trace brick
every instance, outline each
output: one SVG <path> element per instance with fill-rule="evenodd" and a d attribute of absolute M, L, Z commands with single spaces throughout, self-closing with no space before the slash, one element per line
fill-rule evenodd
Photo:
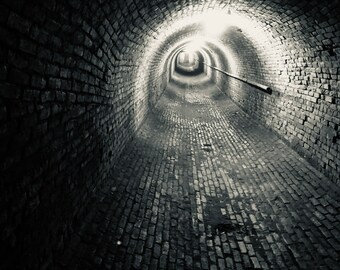
<path fill-rule="evenodd" d="M 23 86 L 27 86 L 29 83 L 30 77 L 28 76 L 30 75 L 25 72 L 21 70 L 12 68 L 9 71 L 8 77 L 8 81 L 14 84 L 17 84 Z"/>
<path fill-rule="evenodd" d="M 335 104 L 334 103 L 335 100 L 334 97 L 330 96 L 326 96 L 325 99 L 327 102 Z"/>
<path fill-rule="evenodd" d="M 28 34 L 31 26 L 31 23 L 27 20 L 23 18 L 19 15 L 17 13 L 11 12 L 8 18 L 8 25 L 21 33 L 26 34 Z"/>
<path fill-rule="evenodd" d="M 33 42 L 25 39 L 21 39 L 19 43 L 19 49 L 27 53 L 34 55 L 36 54 L 37 45 Z"/>
<path fill-rule="evenodd" d="M 42 77 L 38 77 L 40 76 L 33 75 L 31 79 L 31 84 L 34 88 L 43 89 L 44 89 L 46 85 L 46 80 Z"/>
<path fill-rule="evenodd" d="M 5 65 L 1 65 L 0 68 L 0 81 L 5 81 L 7 78 L 8 71 L 8 67 Z"/>
<path fill-rule="evenodd" d="M 24 56 L 17 54 L 16 54 L 13 52 L 9 52 L 9 64 L 10 64 L 15 67 L 21 69 L 26 69 L 28 65 L 28 61 L 26 60 Z"/>
<path fill-rule="evenodd" d="M 321 182 L 313 169 L 302 159 L 272 133 L 266 130 L 245 113 L 233 114 L 240 109 L 230 101 L 207 101 L 207 89 L 205 88 L 205 98 L 201 100 L 199 92 L 191 88 L 190 98 L 196 101 L 194 105 L 170 98 L 177 95 L 169 94 L 161 97 L 154 110 L 139 131 L 136 139 L 128 148 L 115 169 L 118 183 L 134 198 L 121 201 L 114 196 L 109 198 L 120 210 L 125 206 L 128 220 L 134 221 L 139 210 L 144 217 L 148 205 L 141 198 L 147 194 L 151 201 L 149 207 L 154 213 L 145 229 L 146 235 L 145 249 L 149 250 L 148 255 L 142 251 L 143 240 L 139 242 L 134 252 L 150 262 L 151 250 L 157 266 L 167 269 L 169 263 L 164 255 L 169 253 L 176 268 L 199 266 L 204 269 L 210 269 L 219 266 L 232 267 L 240 265 L 261 269 L 263 265 L 280 265 L 280 267 L 307 265 L 313 259 L 309 257 L 305 259 L 301 250 L 307 249 L 316 254 L 315 246 L 310 243 L 315 237 L 320 238 L 320 231 L 325 232 L 325 239 L 331 235 L 324 224 L 328 210 L 322 207 L 316 211 L 312 206 L 326 205 L 323 197 L 316 193 L 320 186 L 332 183 L 323 176 Z M 219 145 L 219 153 L 202 151 L 201 133 L 214 140 L 213 145 Z M 165 173 L 151 168 L 164 168 L 177 165 L 176 177 L 159 177 Z M 159 129 L 163 132 L 157 136 L 150 136 L 151 127 L 160 116 L 173 121 L 158 121 Z M 225 231 L 213 229 L 221 222 L 225 222 L 226 214 L 235 222 L 233 226 L 226 226 Z M 130 223 L 130 229 L 126 229 L 127 238 L 137 238 L 136 230 L 140 225 Z M 183 108 L 200 105 L 201 114 L 198 122 L 196 114 L 190 114 Z M 302 207 L 297 206 L 293 192 L 307 200 Z M 200 227 L 194 232 L 191 228 L 192 220 L 197 220 L 201 213 Z M 185 198 L 176 194 L 190 194 L 191 207 L 185 207 Z M 242 227 L 254 227 L 258 224 L 256 237 Z M 251 162 L 257 161 L 259 157 L 267 162 L 250 167 Z M 262 215 L 256 215 L 256 220 L 246 219 L 255 215 L 253 211 L 260 211 Z M 181 119 L 182 125 L 173 126 L 174 119 Z M 152 148 L 151 144 L 162 145 L 162 150 Z M 210 179 L 218 179 L 218 175 L 223 175 L 223 181 L 213 181 Z M 333 201 L 337 196 L 335 191 L 328 199 Z M 264 249 L 268 254 L 265 259 L 258 255 L 263 253 Z M 166 188 L 170 180 L 172 184 L 171 190 Z M 179 106 L 178 110 L 170 110 L 174 105 Z M 191 174 L 186 169 L 200 171 Z M 297 224 L 300 229 L 292 228 L 292 224 Z M 260 176 L 255 177 L 261 165 Z M 173 207 L 164 208 L 167 202 Z M 305 186 L 300 185 L 304 182 L 312 184 Z M 332 242 L 333 248 L 338 248 L 335 242 Z M 185 178 L 188 185 L 181 184 Z M 282 218 L 277 216 L 278 208 Z M 170 221 L 169 215 L 177 222 Z M 181 154 L 175 155 L 180 148 Z M 186 254 L 184 247 L 191 253 Z M 214 125 L 219 122 L 219 129 Z M 299 185 L 291 186 L 296 181 Z M 172 203 L 175 196 L 177 203 Z M 162 242 L 165 237 L 169 242 Z M 219 117 L 214 117 L 219 111 Z M 236 136 L 226 136 L 230 133 Z M 280 258 L 283 254 L 285 261 Z M 238 196 L 231 196 L 237 192 Z M 213 162 L 217 168 L 212 167 Z M 120 219 L 115 219 L 118 224 Z M 253 177 L 242 177 L 249 175 Z"/>
<path fill-rule="evenodd" d="M 0 263 L 0 268 L 50 269 L 58 254 L 80 225 L 90 229 L 77 234 L 72 250 L 76 255 L 68 265 L 70 269 L 91 269 L 109 267 L 117 269 L 144 268 L 183 269 L 187 266 L 206 269 L 223 268 L 310 268 L 320 261 L 320 268 L 333 267 L 337 244 L 318 238 L 318 232 L 334 223 L 338 217 L 331 209 L 318 210 L 312 223 L 310 209 L 302 209 L 302 205 L 316 206 L 327 190 L 332 205 L 336 200 L 334 184 L 339 185 L 338 94 L 339 69 L 337 60 L 339 39 L 338 8 L 337 1 L 324 2 L 301 0 L 298 5 L 292 1 L 236 1 L 232 6 L 241 15 L 254 14 L 252 24 L 260 31 L 253 31 L 235 20 L 220 38 L 230 53 L 227 57 L 207 43 L 206 54 L 215 53 L 215 63 L 222 69 L 271 87 L 272 93 L 265 93 L 250 85 L 216 73 L 216 83 L 239 107 L 220 99 L 221 94 L 203 99 L 188 85 L 174 94 L 182 101 L 159 100 L 168 80 L 165 56 L 172 52 L 175 45 L 192 36 L 197 29 L 190 26 L 175 27 L 174 22 L 206 9 L 225 8 L 228 12 L 228 5 L 214 1 L 76 1 L 43 1 L 3 0 L 0 6 L 0 102 L 1 172 L 2 177 L 0 213 L 6 213 L 6 218 L 0 217 L 0 225 L 5 228 L 4 259 Z M 265 132 L 266 128 L 272 130 L 325 175 L 319 174 L 287 147 Z M 295 261 L 289 246 L 302 240 L 296 250 L 306 255 Z M 98 198 L 101 209 L 93 214 L 96 222 L 85 219 Z M 107 194 L 100 188 L 113 180 L 117 189 Z M 152 253 L 158 243 L 162 252 L 155 258 Z M 266 243 L 267 235 L 273 235 L 274 246 Z M 300 188 L 306 182 L 314 184 L 306 190 Z M 318 247 L 309 245 L 314 239 L 320 239 Z M 167 255 L 172 249 L 174 253 L 169 263 Z M 209 141 L 213 148 L 200 148 Z M 111 175 L 111 167 L 122 168 Z M 301 232 L 290 224 L 309 230 Z M 148 238 L 150 247 L 141 248 Z M 119 239 L 123 241 L 123 245 L 112 245 Z M 223 226 L 226 217 L 231 223 Z M 188 120 L 190 114 L 199 117 Z M 249 237 L 244 247 L 244 236 Z M 220 209 L 226 209 L 222 218 Z"/>

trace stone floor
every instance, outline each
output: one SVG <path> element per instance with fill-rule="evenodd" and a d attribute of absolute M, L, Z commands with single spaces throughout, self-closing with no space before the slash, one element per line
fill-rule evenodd
<path fill-rule="evenodd" d="M 88 220 L 60 262 L 62 269 L 340 269 L 340 190 L 288 147 L 277 137 L 246 114 L 214 87 L 202 89 L 188 85 L 183 90 L 170 85 L 140 130 L 135 140 L 128 146 L 115 170 L 111 184 L 103 193 L 103 199 L 97 204 L 94 217 Z"/>

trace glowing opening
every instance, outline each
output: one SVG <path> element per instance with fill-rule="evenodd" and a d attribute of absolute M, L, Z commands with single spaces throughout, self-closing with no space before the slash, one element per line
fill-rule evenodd
<path fill-rule="evenodd" d="M 197 56 L 196 52 L 192 52 L 182 51 L 178 56 L 178 60 L 180 64 L 189 65 L 194 65 L 196 61 Z"/>

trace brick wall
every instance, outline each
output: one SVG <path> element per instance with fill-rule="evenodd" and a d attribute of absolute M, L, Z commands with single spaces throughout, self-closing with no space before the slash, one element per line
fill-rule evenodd
<path fill-rule="evenodd" d="M 109 173 L 115 162 L 163 90 L 169 75 L 163 68 L 169 64 L 164 56 L 178 41 L 193 34 L 196 26 L 186 29 L 181 26 L 173 27 L 176 21 L 209 8 L 224 7 L 228 1 L 113 1 L 41 0 L 23 1 L 3 0 L 0 4 L 0 171 L 1 178 L 0 187 L 1 268 L 14 266 L 18 269 L 50 269 L 54 258 L 67 242 L 68 237 L 82 222 L 102 185 L 111 180 Z M 301 7 L 293 8 L 278 1 L 255 1 L 233 1 L 235 10 L 245 14 L 255 14 L 265 30 L 274 29 L 272 41 L 281 54 L 279 63 L 271 61 L 271 55 L 260 49 L 266 40 L 251 41 L 241 32 L 232 32 L 234 45 L 228 45 L 231 51 L 239 47 L 239 73 L 271 85 L 275 91 L 272 96 L 265 95 L 242 84 L 236 85 L 235 81 L 230 81 L 230 94 L 237 102 L 283 136 L 334 179 L 339 170 L 339 93 L 338 89 L 339 69 L 337 62 L 339 51 L 339 25 L 334 14 L 327 15 L 332 6 L 320 9 L 317 1 L 299 1 Z"/>
<path fill-rule="evenodd" d="M 266 94 L 248 85 L 235 80 L 226 78 L 225 88 L 234 100 L 246 111 L 278 133 L 297 151 L 335 182 L 339 184 L 340 166 L 340 136 L 339 129 L 340 119 L 339 78 L 340 74 L 339 63 L 339 36 L 340 24 L 336 6 L 340 6 L 337 1 L 330 1 L 320 4 L 314 1 L 307 6 L 301 3 L 301 7 L 297 6 L 273 4 L 261 7 L 255 6 L 247 6 L 249 13 L 255 12 L 266 17 L 259 26 L 265 34 L 260 37 L 236 27 L 229 29 L 225 36 L 226 45 L 233 53 L 237 67 L 234 72 L 242 77 L 270 86 L 274 90 L 272 95 Z M 241 10 L 243 6 L 235 8 Z"/>
<path fill-rule="evenodd" d="M 147 83 L 141 79 L 137 79 L 137 64 L 135 60 L 142 54 L 144 42 L 141 29 L 138 34 L 126 15 L 129 11 L 125 8 L 118 7 L 116 1 L 49 1 L 3 1 L 0 5 L 0 60 L 0 100 L 1 176 L 0 199 L 1 255 L 5 255 L 0 262 L 1 270 L 12 265 L 16 269 L 38 269 L 42 266 L 49 266 L 58 249 L 62 249 L 68 237 L 81 222 L 102 184 L 109 180 L 109 171 L 145 116 L 148 102 L 143 101 L 147 97 L 136 92 L 138 82 L 142 88 Z M 142 103 L 136 112 L 135 103 Z"/>

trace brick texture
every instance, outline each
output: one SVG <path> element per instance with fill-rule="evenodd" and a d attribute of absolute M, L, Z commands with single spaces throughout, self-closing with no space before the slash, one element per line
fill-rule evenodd
<path fill-rule="evenodd" d="M 340 259 L 338 255 L 339 245 L 340 216 L 338 212 L 340 188 L 316 170 L 269 130 L 244 112 L 213 85 L 204 86 L 192 84 L 187 79 L 185 88 L 170 84 L 138 132 L 134 141 L 126 148 L 112 176 L 112 180 L 103 191 L 94 210 L 93 218 L 86 220 L 83 229 L 75 236 L 71 246 L 60 259 L 60 269 L 261 269 L 338 269 Z"/>
<path fill-rule="evenodd" d="M 308 8 L 301 3 L 302 8 L 290 5 L 280 6 L 280 4 L 263 6 L 247 6 L 249 13 L 255 12 L 266 17 L 266 21 L 261 21 L 261 29 L 269 33 L 262 40 L 243 32 L 238 28 L 230 29 L 225 35 L 224 39 L 229 41 L 227 45 L 236 57 L 237 68 L 237 74 L 248 79 L 270 86 L 273 90 L 273 95 L 268 95 L 246 84 L 227 78 L 224 88 L 237 103 L 246 111 L 275 131 L 280 135 L 297 151 L 335 182 L 339 184 L 340 167 L 339 134 L 340 115 L 339 82 L 339 48 L 338 50 L 340 23 L 336 16 L 338 1 L 328 1 L 320 7 L 315 1 L 309 4 Z"/>
<path fill-rule="evenodd" d="M 148 0 L 110 1 L 44 0 L 20 1 L 3 0 L 0 4 L 0 193 L 1 253 L 0 268 L 15 264 L 18 269 L 49 269 L 58 251 L 62 250 L 70 234 L 80 226 L 99 190 L 107 182 L 110 171 L 124 149 L 144 120 L 149 110 L 157 101 L 168 79 L 168 74 L 163 67 L 169 64 L 164 54 L 183 37 L 193 35 L 195 27 L 188 28 L 172 27 L 176 21 L 211 8 L 224 8 L 228 1 L 172 1 Z M 233 81 L 224 81 L 225 89 L 237 103 L 277 132 L 337 183 L 340 170 L 339 147 L 339 68 L 338 64 L 339 24 L 337 13 L 338 1 L 295 1 L 261 1 L 241 1 L 233 1 L 233 10 L 247 16 L 252 13 L 265 32 L 271 34 L 271 39 L 253 41 L 241 32 L 230 30 L 234 41 L 228 45 L 231 51 L 239 50 L 238 73 L 269 84 L 275 91 L 270 97 Z M 263 51 L 260 47 L 269 44 L 281 53 L 279 63 L 273 62 L 277 57 Z M 173 30 L 172 34 L 167 34 L 169 29 Z"/>

